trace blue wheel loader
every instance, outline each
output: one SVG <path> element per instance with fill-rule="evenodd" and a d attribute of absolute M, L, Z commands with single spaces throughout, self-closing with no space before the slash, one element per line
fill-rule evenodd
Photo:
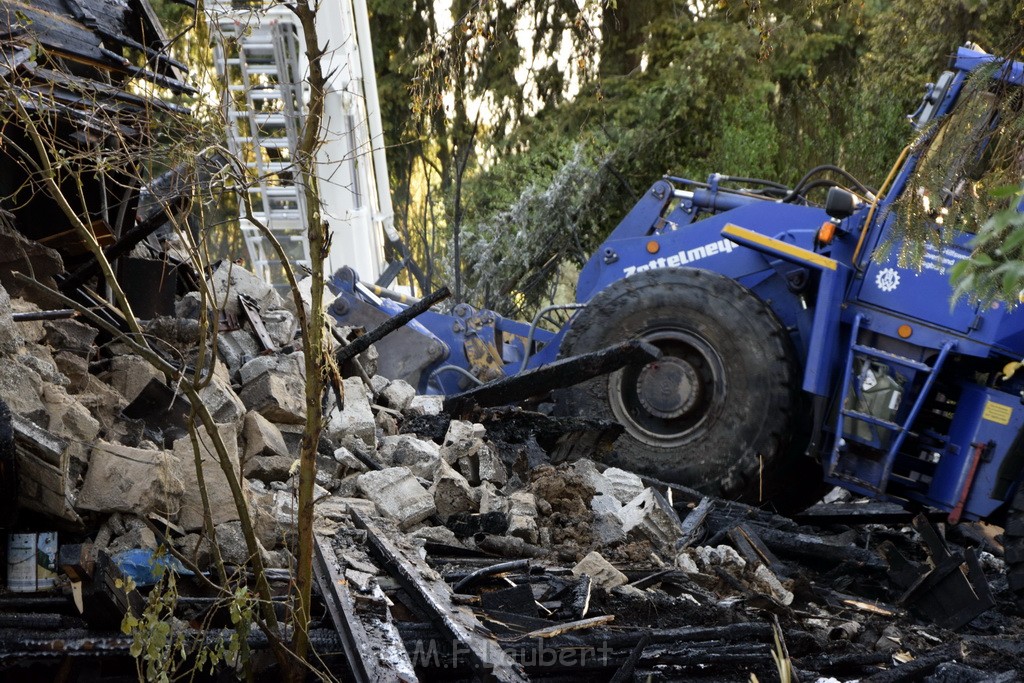
<path fill-rule="evenodd" d="M 792 188 L 764 180 L 715 175 L 702 182 L 667 176 L 651 186 L 580 271 L 572 317 L 555 333 L 460 303 L 448 315 L 429 311 L 387 339 L 380 351 L 381 374 L 407 380 L 422 393 L 458 394 L 474 383 L 498 381 L 635 338 L 657 347 L 661 357 L 555 390 L 554 403 L 560 415 L 613 419 L 624 427 L 607 462 L 718 496 L 751 500 L 768 497 L 788 508 L 813 502 L 823 485 L 836 485 L 868 497 L 947 513 L 949 520 L 992 520 L 1005 526 L 1005 556 L 1010 566 L 1024 564 L 1024 372 L 1013 372 L 1024 358 L 1024 309 L 954 298 L 949 271 L 972 254 L 970 225 L 953 227 L 943 220 L 957 201 L 978 191 L 972 183 L 992 147 L 1020 141 L 1003 140 L 998 101 L 1024 86 L 1024 64 L 998 59 L 969 44 L 959 49 L 911 118 L 919 138 L 905 150 L 882 187 L 872 190 L 832 165 L 813 169 Z M 407 307 L 344 269 L 334 276 L 332 313 L 340 324 L 373 326 Z M 957 120 L 969 122 L 976 142 L 946 174 L 947 184 L 928 194 L 913 180 Z M 923 238 L 909 243 L 899 223 L 910 205 Z M 1023 570 L 1010 573 L 1011 588 L 1024 589 Z M 828 194 L 823 205 L 808 200 L 811 190 Z"/>

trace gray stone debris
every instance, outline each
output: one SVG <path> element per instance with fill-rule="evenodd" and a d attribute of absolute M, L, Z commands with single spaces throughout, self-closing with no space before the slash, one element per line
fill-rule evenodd
<path fill-rule="evenodd" d="M 440 452 L 440 446 L 433 441 L 422 439 L 410 434 L 401 434 L 385 437 L 382 441 L 381 447 L 378 453 L 381 460 L 395 466 L 402 466 L 409 467 L 416 476 L 427 479 L 432 479 L 438 463 L 441 459 Z"/>
<path fill-rule="evenodd" d="M 163 451 L 145 450 L 99 441 L 92 450 L 89 467 L 82 489 L 77 500 L 77 507 L 84 510 L 111 512 L 118 511 L 142 515 L 152 512 L 170 516 L 178 513 L 185 490 L 184 482 L 177 472 L 173 456 Z"/>
<path fill-rule="evenodd" d="M 438 415 L 442 412 L 443 406 L 443 397 L 432 395 L 416 395 L 409 403 L 407 410 L 410 415 Z"/>
<path fill-rule="evenodd" d="M 407 529 L 413 525 L 424 520 L 437 512 L 433 496 L 417 480 L 410 470 L 404 467 L 393 467 L 358 475 L 357 484 L 362 495 L 373 502 L 381 513 L 396 521 L 401 529 Z"/>
<path fill-rule="evenodd" d="M 211 439 L 202 427 L 197 429 L 204 482 L 210 505 L 211 514 L 215 525 L 238 520 L 238 515 L 229 484 Z M 175 473 L 184 482 L 185 488 L 178 524 L 187 531 L 198 530 L 203 526 L 203 509 L 200 489 L 195 463 L 195 452 L 190 438 L 187 436 L 174 441 Z M 237 448 L 237 431 L 235 425 L 218 425 L 218 431 L 224 443 L 232 472 L 238 473 L 240 469 Z M 247 489 L 242 486 L 243 495 Z"/>
<path fill-rule="evenodd" d="M 634 498 L 619 511 L 623 530 L 627 535 L 636 534 L 646 538 L 659 546 L 671 548 L 674 541 L 682 535 L 683 531 L 680 519 L 672 507 L 662 495 L 652 488 L 648 488 Z"/>
<path fill-rule="evenodd" d="M 129 402 L 134 401 L 152 379 L 163 380 L 163 375 L 146 360 L 136 355 L 118 355 L 111 359 L 110 368 L 103 378 Z"/>
<path fill-rule="evenodd" d="M 258 302 L 261 312 L 277 310 L 284 308 L 284 302 L 273 287 L 243 268 L 227 260 L 223 260 L 216 267 L 208 280 L 217 308 L 239 318 L 243 315 L 238 296 L 244 294 L 253 298 Z"/>
<path fill-rule="evenodd" d="M 520 538 L 529 543 L 536 543 L 538 539 L 538 531 L 537 518 L 538 512 L 536 495 L 525 491 L 520 491 L 512 494 L 509 498 L 509 511 L 508 516 L 509 522 L 508 535 Z"/>
<path fill-rule="evenodd" d="M 387 384 L 383 390 L 379 392 L 380 395 L 386 403 L 388 407 L 403 411 L 409 408 L 411 404 L 416 397 L 416 391 L 413 387 L 403 380 L 394 380 Z"/>
<path fill-rule="evenodd" d="M 243 437 L 244 443 L 243 456 L 244 461 L 257 456 L 280 456 L 291 457 L 280 429 L 273 423 L 257 412 L 250 412 L 245 415 L 243 427 Z"/>
<path fill-rule="evenodd" d="M 437 513 L 443 521 L 448 519 L 451 515 L 462 512 L 476 512 L 479 507 L 479 493 L 474 490 L 463 476 L 443 460 L 437 459 L 434 477 L 434 482 L 429 490 L 434 498 Z"/>
<path fill-rule="evenodd" d="M 95 328 L 73 319 L 45 321 L 44 326 L 46 333 L 44 340 L 52 349 L 59 349 L 86 358 L 92 356 L 94 349 L 94 344 L 99 331 Z"/>
<path fill-rule="evenodd" d="M 300 424 L 305 423 L 305 384 L 302 378 L 265 371 L 244 385 L 239 395 L 246 408 L 256 411 L 273 422 Z"/>
<path fill-rule="evenodd" d="M 359 377 L 352 377 L 344 379 L 344 407 L 339 411 L 336 407 L 330 414 L 326 430 L 329 438 L 340 443 L 346 437 L 356 438 L 363 443 L 365 447 L 372 450 L 376 450 L 376 425 L 367 390 L 365 385 Z"/>
<path fill-rule="evenodd" d="M 228 383 L 215 375 L 206 386 L 199 391 L 200 398 L 211 414 L 216 423 L 230 423 L 242 420 L 246 414 L 246 407 Z"/>
<path fill-rule="evenodd" d="M 628 584 L 628 578 L 596 551 L 592 551 L 571 569 L 572 573 L 576 577 L 586 575 L 590 577 L 594 585 L 609 589 Z"/>

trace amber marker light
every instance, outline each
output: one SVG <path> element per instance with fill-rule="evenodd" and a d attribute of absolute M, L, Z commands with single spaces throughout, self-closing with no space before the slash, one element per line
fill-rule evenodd
<path fill-rule="evenodd" d="M 649 241 L 646 245 L 646 249 L 648 253 L 653 254 L 657 253 L 660 249 L 660 244 L 656 241 Z"/>
<path fill-rule="evenodd" d="M 912 336 L 913 331 L 911 326 L 906 324 L 898 326 L 897 333 L 900 338 L 906 339 Z"/>
<path fill-rule="evenodd" d="M 827 244 L 831 244 L 835 236 L 836 226 L 832 221 L 826 221 L 820 227 L 817 235 L 817 239 L 819 243 L 827 245 Z"/>

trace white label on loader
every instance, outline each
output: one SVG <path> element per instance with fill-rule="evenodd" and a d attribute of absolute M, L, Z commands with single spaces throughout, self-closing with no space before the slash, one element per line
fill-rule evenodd
<path fill-rule="evenodd" d="M 628 266 L 623 269 L 624 275 L 629 276 L 637 273 L 659 268 L 685 266 L 710 256 L 725 253 L 730 253 L 738 246 L 730 240 L 723 239 L 687 250 L 681 250 L 674 255 L 653 259 L 646 264 L 635 266 Z"/>

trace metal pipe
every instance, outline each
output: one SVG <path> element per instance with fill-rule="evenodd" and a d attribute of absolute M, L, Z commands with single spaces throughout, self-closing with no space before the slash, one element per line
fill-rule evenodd
<path fill-rule="evenodd" d="M 11 316 L 14 322 L 22 322 L 52 320 L 66 319 L 75 317 L 78 313 L 73 309 L 55 309 L 55 310 L 15 313 Z"/>

